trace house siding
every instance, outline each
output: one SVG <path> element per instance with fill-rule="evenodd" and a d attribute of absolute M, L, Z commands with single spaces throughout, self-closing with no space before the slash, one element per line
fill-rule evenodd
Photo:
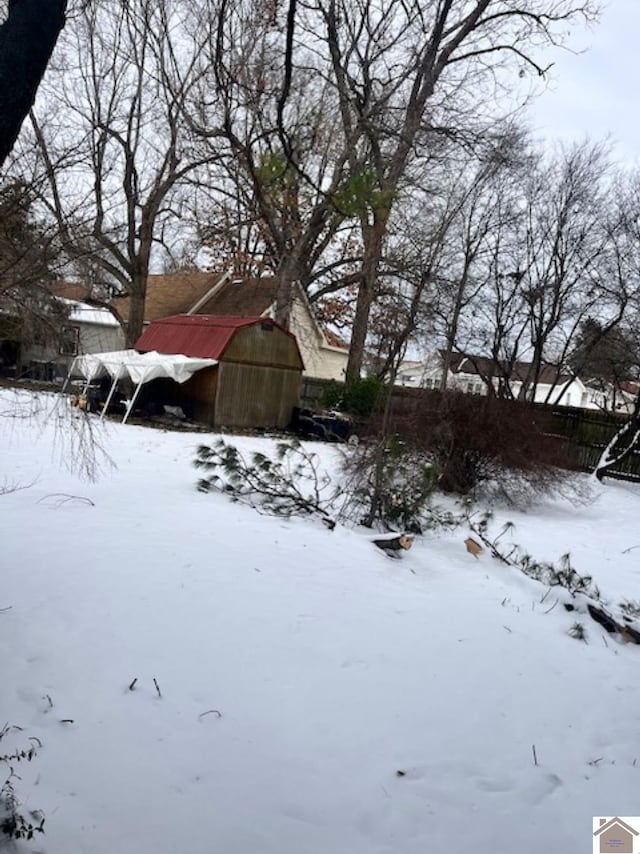
<path fill-rule="evenodd" d="M 297 299 L 293 305 L 290 318 L 290 330 L 296 336 L 302 354 L 304 365 L 304 375 L 320 379 L 344 381 L 348 357 L 348 351 L 328 346 L 317 328 L 306 307 Z"/>

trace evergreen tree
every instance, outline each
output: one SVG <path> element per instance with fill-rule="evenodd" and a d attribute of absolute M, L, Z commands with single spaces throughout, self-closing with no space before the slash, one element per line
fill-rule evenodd
<path fill-rule="evenodd" d="M 574 371 L 586 379 L 594 378 L 613 381 L 633 377 L 640 360 L 638 342 L 619 325 L 609 327 L 594 318 L 587 318 L 581 326 L 569 362 Z"/>

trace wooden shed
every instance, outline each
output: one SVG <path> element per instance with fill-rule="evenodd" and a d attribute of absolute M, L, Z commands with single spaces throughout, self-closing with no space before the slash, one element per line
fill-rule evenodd
<path fill-rule="evenodd" d="M 181 406 L 187 415 L 195 420 L 218 427 L 264 428 L 287 426 L 291 419 L 292 409 L 299 404 L 303 363 L 295 337 L 274 321 L 266 318 L 199 315 L 179 315 L 160 319 L 150 324 L 135 344 L 138 351 L 216 359 L 219 364 L 199 371 L 181 386 L 169 380 L 156 380 L 145 387 L 145 399 Z"/>

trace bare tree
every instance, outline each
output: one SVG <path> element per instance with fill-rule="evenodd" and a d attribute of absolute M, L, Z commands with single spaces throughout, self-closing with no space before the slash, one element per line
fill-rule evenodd
<path fill-rule="evenodd" d="M 546 157 L 538 151 L 537 164 L 531 157 L 517 182 L 517 189 L 506 187 L 511 214 L 500 222 L 492 236 L 492 255 L 487 283 L 469 308 L 467 321 L 468 339 L 489 356 L 507 396 L 513 396 L 513 382 L 519 383 L 515 395 L 528 400 L 537 399 L 536 391 L 546 367 L 551 365 L 557 369 L 547 397 L 550 402 L 559 398 L 564 391 L 561 370 L 565 367 L 579 328 L 586 318 L 597 312 L 609 330 L 620 322 L 628 302 L 630 283 L 616 271 L 616 218 L 608 181 L 609 163 L 603 147 L 586 142 Z M 504 206 L 504 196 L 496 206 Z M 524 372 L 519 362 L 528 364 Z"/>
<path fill-rule="evenodd" d="M 203 72 L 202 46 L 205 36 L 174 0 L 133 0 L 126 4 L 86 4 L 67 29 L 60 62 L 48 80 L 46 91 L 32 116 L 32 127 L 47 184 L 39 199 L 55 221 L 65 250 L 75 263 L 91 263 L 112 293 L 129 296 L 127 315 L 110 306 L 123 326 L 128 346 L 136 340 L 142 330 L 147 279 L 154 254 L 165 257 L 180 240 L 179 226 L 186 182 L 206 161 L 194 146 L 182 118 L 185 106 Z"/>
<path fill-rule="evenodd" d="M 546 71 L 538 57 L 547 47 L 559 44 L 567 24 L 579 17 L 592 19 L 596 10 L 591 0 L 516 0 L 442 0 L 425 8 L 423 3 L 392 1 L 382 6 L 367 0 L 355 5 L 345 0 L 332 0 L 317 7 L 325 23 L 325 36 L 340 104 L 344 136 L 348 143 L 350 174 L 360 175 L 364 185 L 359 214 L 364 252 L 348 370 L 348 378 L 358 377 L 362 363 L 370 310 L 376 295 L 377 282 L 392 210 L 398 202 L 407 170 L 416 154 L 416 147 L 429 143 L 425 131 L 432 130 L 436 95 L 475 91 L 475 109 L 480 107 L 479 97 L 492 99 L 487 82 L 501 86 L 510 72 L 531 70 L 540 76 Z"/>
<path fill-rule="evenodd" d="M 212 0 L 208 12 L 215 25 L 211 32 L 208 52 L 211 74 L 203 90 L 200 110 L 189 119 L 202 138 L 219 147 L 222 139 L 227 147 L 226 178 L 214 184 L 204 233 L 211 248 L 223 254 L 238 271 L 268 272 L 280 281 L 275 307 L 278 320 L 286 325 L 291 307 L 294 283 L 299 283 L 312 300 L 348 282 L 353 251 L 350 235 L 352 228 L 345 191 L 348 181 L 346 145 L 341 135 L 335 90 L 326 77 L 327 68 L 310 47 L 298 44 L 296 67 L 283 64 L 283 55 L 288 52 L 287 11 L 277 6 L 220 3 Z"/>

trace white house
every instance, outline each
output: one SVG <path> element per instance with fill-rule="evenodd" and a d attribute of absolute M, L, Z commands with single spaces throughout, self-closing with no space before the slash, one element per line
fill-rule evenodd
<path fill-rule="evenodd" d="M 11 376 L 25 376 L 41 380 L 51 380 L 65 376 L 72 361 L 78 355 L 108 350 L 120 349 L 125 342 L 120 325 L 108 309 L 95 307 L 81 301 L 56 297 L 55 299 L 61 310 L 56 316 L 57 332 L 42 330 L 39 335 L 26 338 L 17 332 L 15 336 L 0 340 L 3 371 Z"/>
<path fill-rule="evenodd" d="M 586 409 L 625 412 L 630 411 L 636 396 L 628 383 L 616 385 L 601 380 L 585 379 L 545 363 L 540 372 L 534 395 L 534 402 Z M 518 400 L 532 363 L 516 362 L 508 372 L 499 369 L 495 362 L 489 358 L 455 352 L 451 354 L 446 386 L 469 394 L 486 395 L 490 384 L 498 392 L 501 383 L 508 383 L 510 396 Z M 433 389 L 440 388 L 444 369 L 445 351 L 440 350 L 428 355 L 422 362 L 409 361 L 402 364 L 397 376 L 397 384 L 409 387 Z"/>

